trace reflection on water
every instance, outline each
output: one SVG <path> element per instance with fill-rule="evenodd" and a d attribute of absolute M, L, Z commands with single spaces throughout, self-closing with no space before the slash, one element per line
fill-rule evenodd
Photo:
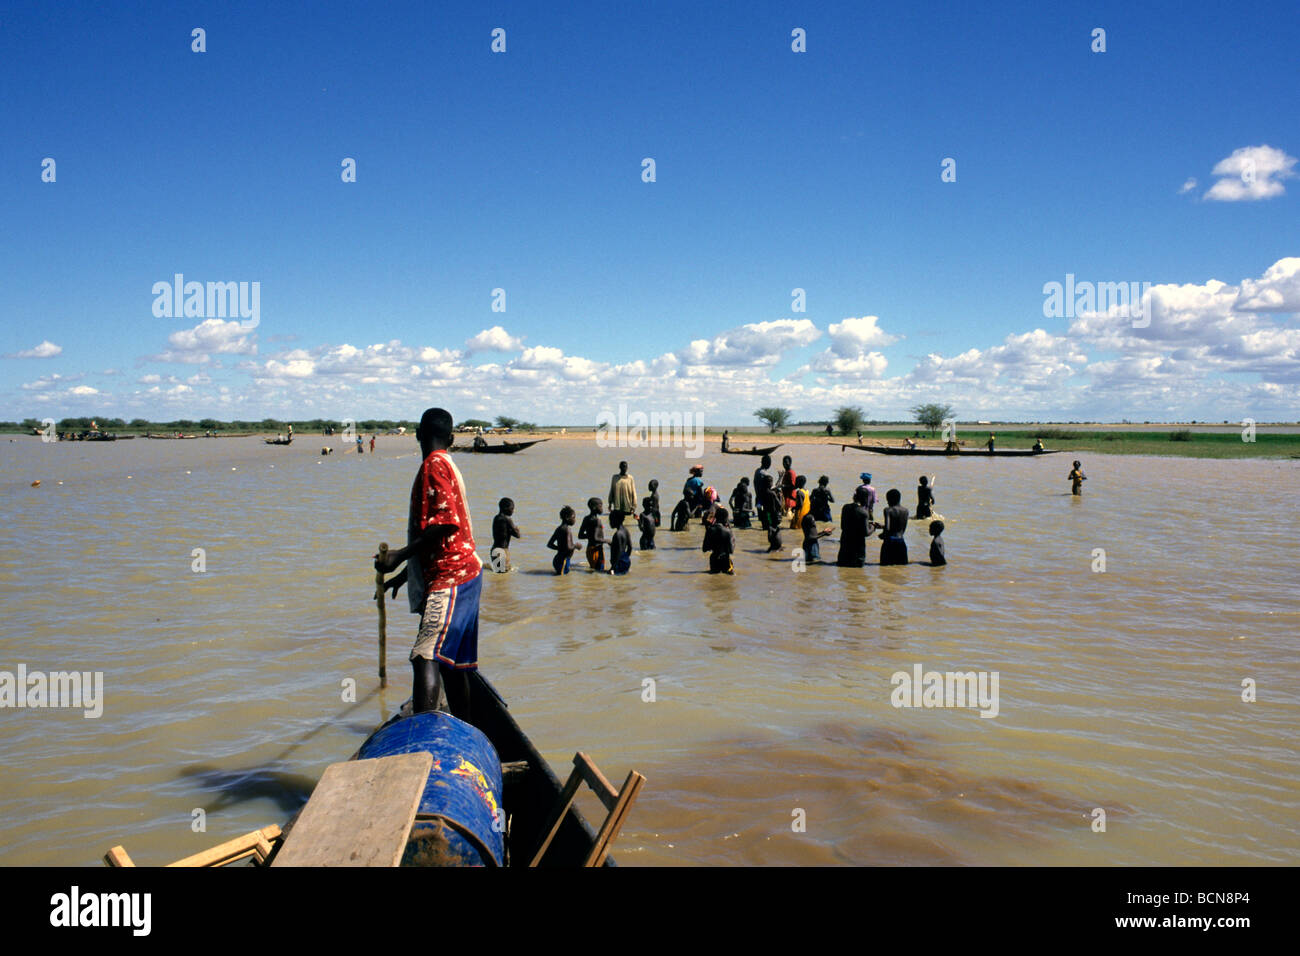
<path fill-rule="evenodd" d="M 635 552 L 628 577 L 593 575 L 577 555 L 570 576 L 554 577 L 545 545 L 561 508 L 604 493 L 619 458 L 628 459 L 640 492 L 657 476 L 667 514 L 689 466 L 678 449 L 611 450 L 557 440 L 515 456 L 460 456 L 482 550 L 498 497 L 513 496 L 523 538 L 511 547 L 518 573 L 485 578 L 480 641 L 483 666 L 531 737 L 561 772 L 581 747 L 616 781 L 634 766 L 649 779 L 615 849 L 621 863 L 1209 864 L 1296 861 L 1297 586 L 1297 463 L 1091 456 L 1083 499 L 1068 495 L 1067 460 L 926 461 L 946 528 L 950 566 L 844 569 L 826 563 L 795 572 L 788 552 L 768 556 L 762 531 L 739 531 L 735 576 L 709 575 L 698 528 L 675 535 L 662 528 L 654 552 Z M 408 650 L 416 628 L 402 595 L 389 605 L 389 689 L 378 690 L 371 556 L 378 541 L 402 542 L 407 494 L 418 459 L 411 439 L 381 439 L 374 457 L 265 446 L 253 439 L 69 445 L 22 441 L 0 445 L 0 585 L 5 601 L 0 668 L 103 670 L 106 711 L 97 721 L 70 710 L 0 710 L 0 863 L 93 863 L 116 842 L 146 864 L 172 860 L 292 814 L 327 764 L 345 758 L 409 694 Z M 920 662 L 926 669 L 1000 672 L 1000 714 L 890 707 L 890 675 Z M 830 476 L 837 512 L 866 464 L 881 491 L 897 486 L 912 504 L 919 468 L 905 460 L 791 444 L 799 472 Z M 724 494 L 758 462 L 707 452 L 705 478 Z M 928 536 L 916 521 L 906 535 L 913 558 L 926 555 Z M 1240 701 L 1243 677 L 1258 681 L 1258 703 Z M 192 833 L 193 809 L 207 809 L 207 833 Z M 1093 809 L 1106 809 L 1107 832 L 1092 832 Z M 1220 531 L 1224 507 L 1234 511 L 1234 532 Z M 193 572 L 194 548 L 203 548 L 207 571 Z M 835 535 L 822 542 L 823 560 L 834 562 Z M 643 701 L 644 679 L 654 679 L 655 701 Z M 794 810 L 804 810 L 805 831 L 791 829 Z M 1106 572 L 1091 570 L 1104 548 Z"/>

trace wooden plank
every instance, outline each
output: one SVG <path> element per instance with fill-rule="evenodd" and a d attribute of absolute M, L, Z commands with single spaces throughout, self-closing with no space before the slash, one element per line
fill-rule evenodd
<path fill-rule="evenodd" d="M 618 799 L 602 827 L 584 865 L 590 867 L 597 867 L 601 865 L 618 834 L 645 779 L 643 775 L 635 771 L 631 771 L 626 779 L 622 788 L 619 792 Z"/>
<path fill-rule="evenodd" d="M 583 781 L 579 760 L 583 754 L 579 753 L 574 758 L 575 768 L 569 777 L 542 831 L 543 837 L 529 864 L 530 867 L 538 867 L 541 861 L 562 824 L 570 808 Z"/>
<path fill-rule="evenodd" d="M 125 850 L 123 846 L 119 845 L 110 849 L 104 857 L 104 861 L 107 866 L 114 867 L 134 867 L 135 865 Z"/>
<path fill-rule="evenodd" d="M 335 763 L 327 768 L 271 866 L 399 866 L 432 765 L 432 756 L 425 752 Z"/>
<path fill-rule="evenodd" d="M 227 865 L 249 856 L 258 855 L 263 861 L 270 852 L 271 843 L 280 837 L 280 828 L 273 824 L 225 842 L 217 846 L 166 865 L 170 867 L 207 867 Z"/>

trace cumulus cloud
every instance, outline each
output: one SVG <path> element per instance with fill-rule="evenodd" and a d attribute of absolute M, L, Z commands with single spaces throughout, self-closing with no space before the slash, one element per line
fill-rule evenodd
<path fill-rule="evenodd" d="M 1268 269 L 1259 280 L 1246 279 L 1242 281 L 1238 295 L 1233 307 L 1238 311 L 1284 313 L 1300 313 L 1300 257 L 1289 257 L 1280 260 Z"/>
<path fill-rule="evenodd" d="M 45 339 L 35 347 L 6 355 L 6 358 L 24 359 L 29 358 L 41 359 L 54 357 L 62 353 L 62 347 Z"/>
<path fill-rule="evenodd" d="M 465 342 L 467 354 L 477 352 L 512 352 L 519 351 L 522 347 L 522 339 L 511 336 L 502 326 L 498 325 L 482 331 Z"/>
<path fill-rule="evenodd" d="M 207 363 L 213 354 L 226 354 L 249 355 L 256 354 L 257 349 L 251 330 L 243 328 L 239 322 L 210 318 L 191 329 L 175 331 L 168 336 L 169 348 L 158 356 L 150 356 L 151 360 L 195 364 Z"/>
<path fill-rule="evenodd" d="M 1240 148 L 1214 166 L 1213 175 L 1219 178 L 1204 195 L 1205 199 L 1221 201 L 1255 201 L 1283 195 L 1285 190 L 1282 180 L 1294 177 L 1297 158 L 1287 155 L 1284 151 L 1265 145 Z"/>
<path fill-rule="evenodd" d="M 785 353 L 795 348 L 806 346 L 820 337 L 822 333 L 807 319 L 796 320 L 789 319 L 747 324 L 727 331 L 711 339 L 696 340 L 674 354 L 682 365 L 725 366 L 729 365 L 768 366 L 776 364 Z"/>
<path fill-rule="evenodd" d="M 887 346 L 899 341 L 900 337 L 887 333 L 878 326 L 878 316 L 871 315 L 858 318 L 850 317 L 829 326 L 830 347 L 813 358 L 811 362 L 793 374 L 790 379 L 800 378 L 811 372 L 818 372 L 846 379 L 864 380 L 883 378 L 888 361 L 876 348 Z"/>
<path fill-rule="evenodd" d="M 1198 183 L 1197 178 L 1191 177 L 1187 179 L 1179 190 L 1180 195 L 1193 191 L 1197 187 Z"/>

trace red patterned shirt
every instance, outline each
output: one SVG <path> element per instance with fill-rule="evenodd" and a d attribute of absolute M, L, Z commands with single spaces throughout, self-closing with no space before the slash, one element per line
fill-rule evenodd
<path fill-rule="evenodd" d="M 420 537 L 424 530 L 431 525 L 453 524 L 456 529 L 439 540 L 423 561 L 413 553 L 408 559 L 408 598 L 412 612 L 419 613 L 423 608 L 425 595 L 429 592 L 467 583 L 481 572 L 482 564 L 476 553 L 463 478 L 450 456 L 444 450 L 434 450 L 423 462 L 412 486 L 408 527 L 408 545 Z"/>

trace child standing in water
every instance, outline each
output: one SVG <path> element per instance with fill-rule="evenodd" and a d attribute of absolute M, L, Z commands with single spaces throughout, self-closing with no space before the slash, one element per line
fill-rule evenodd
<path fill-rule="evenodd" d="M 1072 469 L 1067 477 L 1072 482 L 1072 495 L 1080 497 L 1082 493 L 1081 489 L 1083 481 L 1087 480 L 1086 475 L 1084 474 L 1079 460 L 1074 460 Z"/>
<path fill-rule="evenodd" d="M 489 565 L 495 572 L 507 572 L 512 570 L 509 559 L 510 538 L 519 538 L 520 534 L 512 519 L 515 505 L 512 499 L 506 497 L 499 500 L 499 514 L 493 519 L 492 530 L 493 539 Z"/>
<path fill-rule="evenodd" d="M 918 502 L 915 514 L 916 519 L 923 519 L 931 516 L 934 503 L 932 478 L 928 478 L 924 475 L 919 477 L 918 496 Z"/>
<path fill-rule="evenodd" d="M 734 568 L 731 557 L 735 549 L 735 536 L 728 523 L 729 517 L 726 508 L 718 508 L 715 513 L 713 522 L 706 534 L 701 551 L 710 553 L 709 566 L 709 573 L 714 574 L 721 573 L 734 574 Z"/>
<path fill-rule="evenodd" d="M 638 522 L 639 529 L 641 533 L 639 545 L 641 550 L 652 550 L 656 548 L 655 539 L 656 521 L 652 512 L 652 498 L 648 496 L 643 501 L 643 509 Z"/>
<path fill-rule="evenodd" d="M 557 575 L 567 574 L 569 570 L 569 563 L 572 555 L 576 549 L 572 528 L 576 520 L 576 512 L 570 506 L 564 506 L 560 512 L 560 523 L 547 543 L 547 547 L 557 552 L 553 562 L 553 566 Z"/>
<path fill-rule="evenodd" d="M 747 529 L 751 527 L 750 517 L 753 511 L 753 498 L 750 488 L 750 481 L 748 477 L 742 477 L 732 493 L 728 502 L 734 516 L 734 527 L 738 529 Z"/>
<path fill-rule="evenodd" d="M 942 535 L 945 526 L 942 521 L 936 520 L 929 525 L 929 532 L 933 537 L 930 547 L 930 565 L 935 566 L 946 565 L 945 548 Z"/>
<path fill-rule="evenodd" d="M 829 477 L 824 475 L 818 479 L 818 486 L 811 491 L 809 496 L 811 513 L 816 521 L 828 522 L 832 520 L 832 514 L 830 505 L 834 502 L 834 498 L 829 488 Z"/>
<path fill-rule="evenodd" d="M 810 512 L 804 516 L 801 523 L 803 538 L 802 548 L 804 552 L 806 562 L 820 561 L 819 539 L 832 533 L 833 527 L 828 528 L 818 531 L 815 518 Z"/>
<path fill-rule="evenodd" d="M 654 527 L 659 527 L 661 523 L 660 501 L 658 493 L 659 483 L 657 479 L 651 479 L 648 486 L 650 494 L 646 500 L 647 501 L 646 510 L 650 511 L 653 519 Z"/>
<path fill-rule="evenodd" d="M 614 530 L 610 546 L 610 573 L 617 575 L 627 574 L 630 569 L 631 545 L 632 545 L 630 532 L 624 524 L 624 511 L 611 511 L 610 520 L 611 526 Z"/>
<path fill-rule="evenodd" d="M 603 508 L 601 499 L 593 497 L 588 500 L 589 513 L 583 520 L 578 533 L 578 539 L 587 541 L 586 555 L 591 568 L 596 571 L 605 571 L 604 546 L 605 540 L 603 523 L 601 519 Z"/>
<path fill-rule="evenodd" d="M 810 502 L 808 492 L 806 488 L 807 476 L 798 474 L 795 479 L 795 487 L 792 498 L 792 511 L 790 523 L 790 529 L 795 530 L 801 528 L 803 517 L 810 511 Z"/>
<path fill-rule="evenodd" d="M 908 563 L 908 554 L 904 536 L 909 517 L 907 509 L 901 506 L 901 493 L 896 489 L 890 489 L 886 494 L 887 505 L 883 514 L 884 523 L 882 527 L 880 557 L 880 565 L 903 565 Z"/>

